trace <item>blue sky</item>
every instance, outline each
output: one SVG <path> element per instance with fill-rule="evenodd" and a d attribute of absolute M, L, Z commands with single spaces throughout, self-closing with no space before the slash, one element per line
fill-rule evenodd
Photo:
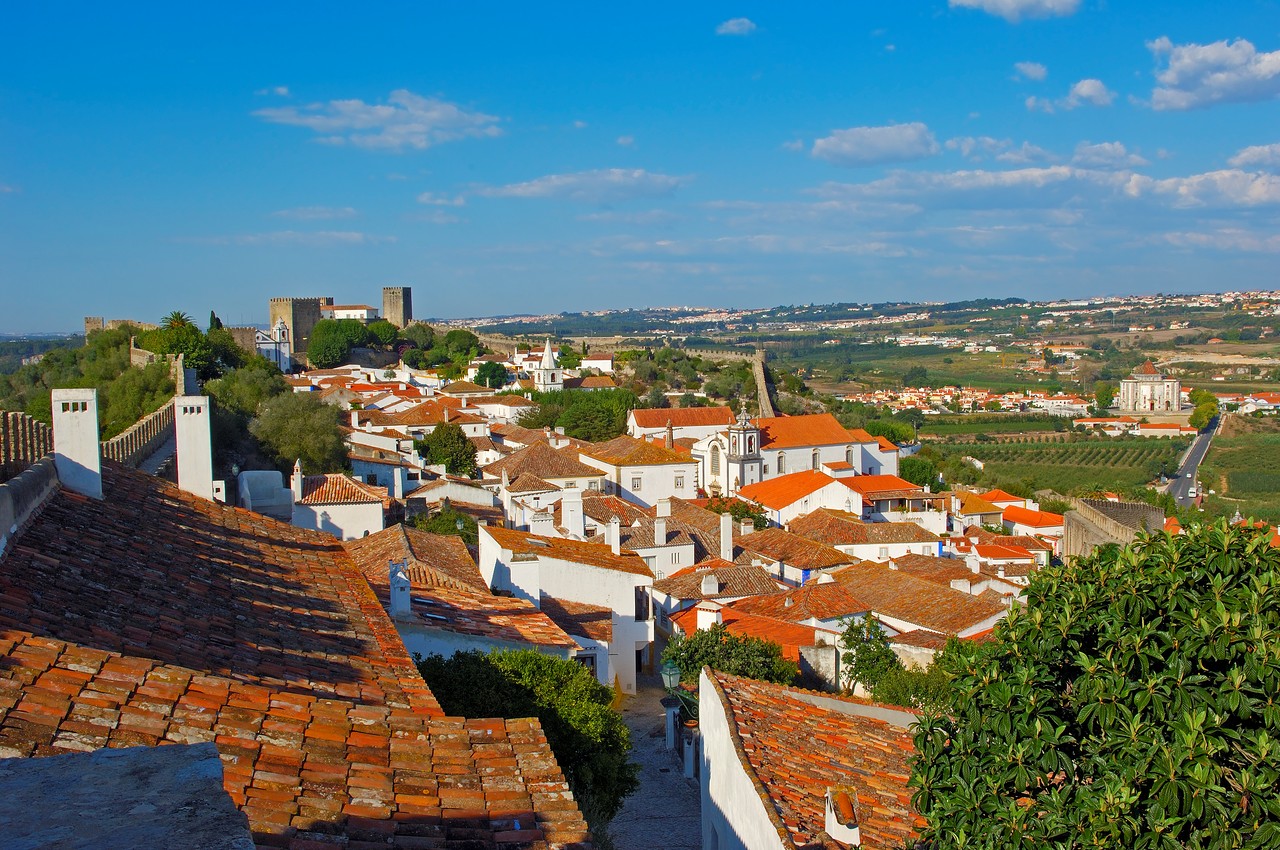
<path fill-rule="evenodd" d="M 1271 0 L 1145 3 L 1092 0 L 915 0 L 888 4 L 487 4 L 220 4 L 214 7 L 48 3 L 9 7 L 0 47 L 0 332 L 77 329 L 84 314 L 154 319 L 173 308 L 248 324 L 265 321 L 269 296 L 333 295 L 341 302 L 376 302 L 383 285 L 411 285 L 420 316 L 459 316 L 676 304 L 751 306 L 799 303 L 1273 288 L 1280 260 L 1280 4 Z"/>

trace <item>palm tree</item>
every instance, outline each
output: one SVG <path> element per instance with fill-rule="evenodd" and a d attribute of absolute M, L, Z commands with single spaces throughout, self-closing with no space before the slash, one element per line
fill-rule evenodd
<path fill-rule="evenodd" d="M 162 318 L 162 326 L 167 329 L 177 329 L 193 325 L 191 317 L 187 314 L 181 311 L 173 311 Z"/>

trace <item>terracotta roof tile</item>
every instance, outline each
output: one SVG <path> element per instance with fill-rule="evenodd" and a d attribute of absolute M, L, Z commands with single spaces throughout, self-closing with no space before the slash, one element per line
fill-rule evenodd
<path fill-rule="evenodd" d="M 761 431 L 761 448 L 767 450 L 811 446 L 838 445 L 856 441 L 834 416 L 828 413 L 786 417 L 758 418 L 754 422 Z"/>
<path fill-rule="evenodd" d="M 462 539 L 453 535 L 440 535 L 399 524 L 381 531 L 343 544 L 366 579 L 376 587 L 386 584 L 389 561 L 407 562 L 406 572 L 415 589 L 430 587 L 447 587 L 488 592 L 488 587 Z"/>
<path fill-rule="evenodd" d="M 735 416 L 731 408 L 726 406 L 710 407 L 664 408 L 633 409 L 631 414 L 638 427 L 646 429 L 663 428 L 670 422 L 674 428 L 691 427 L 720 426 L 728 427 L 734 423 Z"/>
<path fill-rule="evenodd" d="M 977 577 L 962 559 L 942 558 L 912 553 L 890 559 L 891 566 L 901 573 L 950 588 L 950 582 L 954 580 L 974 581 Z"/>
<path fill-rule="evenodd" d="M 1002 516 L 1004 520 L 1012 523 L 1039 528 L 1047 528 L 1062 527 L 1064 523 L 1063 515 L 1050 512 L 1032 510 L 1014 505 L 1010 505 L 1004 509 Z"/>
<path fill-rule="evenodd" d="M 987 602 L 963 593 L 882 565 L 865 564 L 847 567 L 831 573 L 832 577 L 869 605 L 875 614 L 899 620 L 943 634 L 955 634 L 967 630 L 996 615 L 1008 612 L 1004 606 Z"/>
<path fill-rule="evenodd" d="M 804 586 L 777 593 L 746 598 L 730 604 L 729 608 L 746 613 L 792 622 L 799 622 L 810 619 L 831 620 L 869 612 L 872 606 L 857 598 L 838 582 L 812 582 Z"/>
<path fill-rule="evenodd" d="M 767 528 L 737 538 L 736 544 L 743 552 L 736 560 L 740 561 L 754 555 L 761 555 L 774 562 L 782 561 L 791 566 L 801 569 L 820 569 L 861 562 L 860 560 L 833 547 L 778 528 Z"/>
<path fill-rule="evenodd" d="M 612 611 L 607 608 L 583 603 L 557 599 L 543 594 L 540 600 L 541 611 L 569 635 L 576 635 L 605 643 L 612 642 Z"/>
<path fill-rule="evenodd" d="M 831 546 L 918 543 L 937 543 L 942 539 L 915 522 L 896 522 L 866 523 L 856 516 L 844 511 L 822 508 L 791 521 L 787 526 L 791 532 Z"/>
<path fill-rule="evenodd" d="M 734 598 L 777 593 L 781 589 L 762 567 L 755 565 L 736 565 L 716 559 L 713 566 L 699 566 L 680 571 L 654 583 L 653 589 L 681 600 Z M 703 582 L 706 575 L 713 575 L 717 581 L 717 592 L 708 594 L 703 594 Z"/>
<path fill-rule="evenodd" d="M 785 830 L 792 848 L 841 848 L 825 834 L 825 796 L 830 786 L 849 786 L 857 797 L 862 850 L 894 850 L 909 845 L 924 822 L 912 811 L 908 782 L 914 750 L 912 730 L 858 712 L 866 703 L 836 696 L 816 695 L 783 686 L 707 671 L 725 712 L 737 756 L 774 809 L 769 813 Z M 717 710 L 714 706 L 703 706 L 702 711 Z"/>
<path fill-rule="evenodd" d="M 866 499 L 883 499 L 924 496 L 923 488 L 895 475 L 880 474 L 878 475 L 862 475 L 839 479 L 844 484 L 852 490 L 859 493 Z"/>
<path fill-rule="evenodd" d="M 515 555 L 546 556 L 579 564 L 613 570 L 652 578 L 652 573 L 642 558 L 632 552 L 625 551 L 615 556 L 608 545 L 560 538 L 544 537 L 517 530 L 494 527 L 484 527 L 480 533 L 488 535 L 504 549 L 510 551 Z"/>
<path fill-rule="evenodd" d="M 484 472 L 486 477 L 499 478 L 504 470 L 512 481 L 522 473 L 531 473 L 541 479 L 600 478 L 604 476 L 604 471 L 585 465 L 576 459 L 576 453 L 554 449 L 543 440 L 528 445 L 522 449 L 485 467 Z"/>
<path fill-rule="evenodd" d="M 806 626 L 723 607 L 720 612 L 726 632 L 735 636 L 756 638 L 780 645 L 784 659 L 799 662 L 801 648 L 815 645 L 818 633 L 813 626 Z M 697 630 L 697 606 L 688 608 L 672 616 L 671 620 L 687 635 Z M 823 632 L 829 637 L 830 632 Z"/>
<path fill-rule="evenodd" d="M 615 466 L 693 464 L 691 457 L 680 452 L 643 440 L 623 435 L 604 443 L 583 447 L 580 453 Z"/>
<path fill-rule="evenodd" d="M 303 482 L 303 493 L 299 503 L 306 505 L 327 505 L 381 503 L 388 498 L 385 490 L 367 485 L 343 474 L 329 472 L 329 474 L 305 476 Z"/>
<path fill-rule="evenodd" d="M 774 510 L 781 510 L 807 496 L 838 480 L 820 471 L 806 470 L 750 484 L 739 488 L 738 493 L 742 497 Z"/>

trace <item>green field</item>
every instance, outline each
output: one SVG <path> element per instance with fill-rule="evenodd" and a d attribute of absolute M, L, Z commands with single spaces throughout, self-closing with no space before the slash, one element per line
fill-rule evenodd
<path fill-rule="evenodd" d="M 1172 471 L 1176 466 L 1179 455 L 1187 446 L 1187 441 L 1146 438 L 1112 439 L 1104 438 L 1075 439 L 1071 442 L 979 443 L 951 446 L 944 449 L 948 455 L 968 455 L 985 462 L 984 478 L 990 481 L 1023 482 L 1035 489 L 1048 488 L 1064 493 L 1098 490 L 1125 490 L 1148 483 L 1158 476 L 1162 468 Z"/>
<path fill-rule="evenodd" d="M 1217 492 L 1205 501 L 1206 513 L 1231 517 L 1237 510 L 1245 516 L 1280 524 L 1280 420 L 1273 418 L 1259 420 L 1239 419 L 1230 420 L 1223 433 L 1214 438 L 1211 448 L 1199 471 L 1199 480 L 1205 490 L 1212 489 Z"/>
<path fill-rule="evenodd" d="M 988 416 L 980 414 L 965 416 L 931 416 L 926 418 L 920 430 L 922 434 L 944 436 L 1043 432 L 1066 428 L 1069 423 L 1061 417 L 1043 416 L 1034 417 L 1020 416 Z"/>

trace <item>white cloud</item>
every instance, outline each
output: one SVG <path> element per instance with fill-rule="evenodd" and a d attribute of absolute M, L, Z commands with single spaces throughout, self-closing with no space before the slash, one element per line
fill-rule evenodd
<path fill-rule="evenodd" d="M 744 17 L 728 19 L 716 27 L 716 35 L 742 36 L 749 35 L 757 29 L 757 25 L 749 19 Z"/>
<path fill-rule="evenodd" d="M 1250 146 L 1242 149 L 1228 160 L 1229 165 L 1239 168 L 1245 168 L 1252 167 L 1264 170 L 1280 170 L 1280 144 L 1270 144 L 1268 145 Z"/>
<path fill-rule="evenodd" d="M 1045 65 L 1035 62 L 1026 61 L 1013 64 L 1018 78 L 1036 81 L 1043 81 L 1047 76 L 1047 69 Z"/>
<path fill-rule="evenodd" d="M 17 191 L 16 187 L 10 185 L 4 184 L 0 184 L 0 194 L 5 194 L 14 193 Z"/>
<path fill-rule="evenodd" d="M 812 156 L 838 165 L 855 167 L 884 163 L 913 161 L 934 155 L 941 150 L 933 134 L 923 122 L 851 128 L 832 131 L 829 136 L 815 141 L 811 151 Z"/>
<path fill-rule="evenodd" d="M 1037 163 L 1052 163 L 1058 161 L 1058 157 L 1052 152 L 1036 145 L 1024 141 L 1021 146 L 1001 152 L 996 157 L 997 161 L 1009 164 L 1022 165 Z"/>
<path fill-rule="evenodd" d="M 411 220 L 443 225 L 457 223 L 460 219 L 454 215 L 438 209 L 410 216 Z"/>
<path fill-rule="evenodd" d="M 1010 139 L 998 139 L 989 136 L 957 137 L 945 141 L 945 149 L 957 151 L 964 157 L 973 162 L 979 162 L 988 157 L 993 157 L 998 161 L 1013 164 L 1027 164 L 1039 162 L 1054 162 L 1058 158 L 1049 151 L 1025 141 L 1017 148 Z"/>
<path fill-rule="evenodd" d="M 1085 78 L 1073 84 L 1065 97 L 1054 100 L 1033 96 L 1026 98 L 1025 105 L 1028 110 L 1052 113 L 1058 108 L 1071 110 L 1087 104 L 1097 106 L 1110 106 L 1114 101 L 1115 93 L 1099 80 L 1094 78 Z"/>
<path fill-rule="evenodd" d="M 286 86 L 275 86 L 257 90 L 253 93 L 258 96 L 265 96 L 272 95 L 286 97 L 290 96 L 290 89 Z"/>
<path fill-rule="evenodd" d="M 1280 234 L 1260 234 L 1241 229 L 1231 228 L 1224 228 L 1207 232 L 1174 232 L 1163 234 L 1163 240 L 1178 247 L 1195 248 L 1208 248 L 1217 250 L 1255 253 L 1280 253 Z"/>
<path fill-rule="evenodd" d="M 1098 106 L 1110 106 L 1114 99 L 1115 93 L 1109 90 L 1099 79 L 1088 78 L 1076 82 L 1071 88 L 1066 99 L 1060 104 L 1067 109 L 1073 109 L 1086 103 Z"/>
<path fill-rule="evenodd" d="M 1221 170 L 1182 177 L 1155 179 L 1137 173 L 1130 176 L 1124 187 L 1125 193 L 1131 197 L 1153 197 L 1167 199 L 1174 208 L 1217 207 L 1251 208 L 1261 206 L 1280 205 L 1280 176 L 1236 170 Z"/>
<path fill-rule="evenodd" d="M 591 213 L 578 216 L 576 220 L 583 221 L 611 223 L 619 223 L 644 226 L 663 226 L 673 224 L 683 219 L 681 215 L 665 210 L 654 209 L 642 211 L 630 212 L 609 210 Z"/>
<path fill-rule="evenodd" d="M 583 120 L 575 120 L 572 125 L 574 129 L 583 129 L 587 127 L 588 123 Z"/>
<path fill-rule="evenodd" d="M 288 230 L 262 233 L 207 237 L 199 237 L 178 241 L 183 241 L 201 244 L 227 245 L 276 246 L 291 246 L 295 245 L 317 247 L 336 245 L 364 245 L 395 242 L 395 236 L 382 236 L 353 231 L 299 231 Z"/>
<path fill-rule="evenodd" d="M 785 150 L 796 152 L 803 151 L 805 147 L 805 142 L 801 139 L 794 139 L 783 143 L 782 146 Z"/>
<path fill-rule="evenodd" d="M 302 220 L 321 220 L 351 218 L 357 216 L 357 210 L 351 207 L 304 206 L 289 209 L 279 210 L 272 213 L 274 217 Z"/>
<path fill-rule="evenodd" d="M 1094 144 L 1082 142 L 1077 145 L 1071 161 L 1073 165 L 1089 168 L 1120 169 L 1148 165 L 1148 161 L 1139 155 L 1128 151 L 1122 142 L 1109 142 Z"/>
<path fill-rule="evenodd" d="M 1079 6 L 1079 0 L 949 0 L 949 6 L 978 9 L 993 15 L 1001 17 L 1014 24 L 1023 18 L 1038 18 L 1070 16 L 1076 12 Z"/>
<path fill-rule="evenodd" d="M 305 127 L 321 135 L 317 141 L 329 144 L 354 146 L 369 149 L 399 151 L 409 148 L 422 150 L 438 143 L 472 137 L 490 137 L 502 134 L 496 117 L 464 109 L 455 104 L 435 98 L 421 96 L 400 88 L 392 92 L 384 104 L 372 104 L 359 100 L 336 100 L 299 107 L 292 106 L 260 109 L 252 114 L 268 122 Z"/>
<path fill-rule="evenodd" d="M 464 206 L 466 202 L 464 197 L 460 195 L 459 196 L 449 197 L 428 191 L 420 193 L 416 198 L 419 203 L 436 206 Z"/>
<path fill-rule="evenodd" d="M 635 136 L 627 135 L 617 137 L 616 142 L 619 146 L 628 147 L 633 146 L 635 142 Z"/>
<path fill-rule="evenodd" d="M 482 189 L 479 194 L 491 197 L 548 198 L 588 203 L 609 203 L 643 197 L 658 197 L 670 195 L 678 188 L 688 182 L 688 178 L 650 172 L 643 169 L 619 169 L 615 168 L 549 175 L 529 181 Z"/>
<path fill-rule="evenodd" d="M 1252 43 L 1244 39 L 1203 44 L 1174 45 L 1168 37 L 1161 37 L 1146 44 L 1163 68 L 1156 73 L 1157 85 L 1152 92 L 1151 105 L 1155 110 L 1186 110 L 1220 103 L 1268 100 L 1280 96 L 1280 50 L 1267 53 L 1259 53 Z"/>

